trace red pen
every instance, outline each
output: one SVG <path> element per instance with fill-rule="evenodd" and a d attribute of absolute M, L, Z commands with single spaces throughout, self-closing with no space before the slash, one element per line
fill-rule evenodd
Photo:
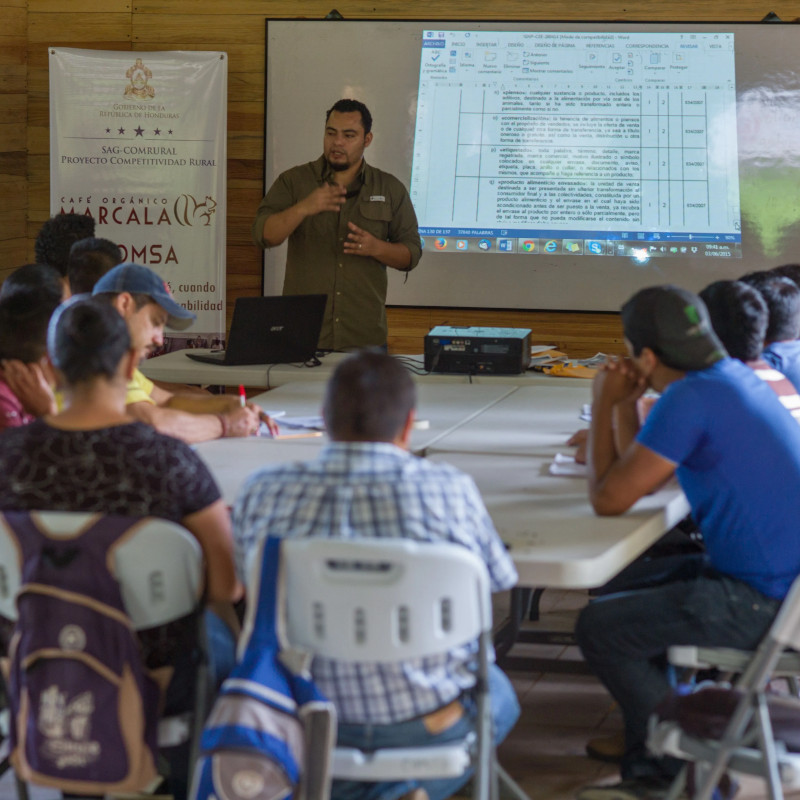
<path fill-rule="evenodd" d="M 246 407 L 247 402 L 246 398 L 245 389 L 243 385 L 239 385 L 239 392 L 240 404 L 242 408 Z"/>

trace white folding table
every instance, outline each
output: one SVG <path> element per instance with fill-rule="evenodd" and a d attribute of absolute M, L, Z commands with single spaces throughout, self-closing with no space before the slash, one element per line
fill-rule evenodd
<path fill-rule="evenodd" d="M 329 353 L 321 357 L 319 365 L 283 364 L 235 366 L 223 366 L 194 361 L 186 353 L 209 354 L 209 350 L 197 349 L 192 351 L 181 350 L 144 360 L 140 365 L 141 370 L 149 379 L 175 383 L 220 386 L 232 386 L 243 385 L 247 387 L 270 389 L 289 383 L 311 381 L 326 381 L 340 362 L 347 357 L 347 353 Z M 448 384 L 485 383 L 490 385 L 501 383 L 521 386 L 538 384 L 570 386 L 577 383 L 588 385 L 588 381 L 579 379 L 547 376 L 539 372 L 529 371 L 516 375 L 499 375 L 481 374 L 472 376 L 463 374 L 424 373 L 424 360 L 422 355 L 399 355 L 400 359 L 409 367 L 417 383 L 441 383 Z"/>
<path fill-rule="evenodd" d="M 508 623 L 498 635 L 498 662 L 521 670 L 543 667 L 541 659 L 523 659 L 506 655 L 514 642 L 564 643 L 572 637 L 547 631 L 521 631 L 521 622 L 533 607 L 533 619 L 538 618 L 538 592 L 529 589 L 551 587 L 586 589 L 601 586 L 614 577 L 689 513 L 688 504 L 676 481 L 638 502 L 628 513 L 613 517 L 596 516 L 588 499 L 585 479 L 550 475 L 549 468 L 557 452 L 570 453 L 565 441 L 579 427 L 578 412 L 588 399 L 588 390 L 580 387 L 522 387 L 482 413 L 473 425 L 456 428 L 425 451 L 427 458 L 449 462 L 474 478 L 501 538 L 507 544 L 519 574 L 519 588 L 512 593 L 512 606 Z"/>
<path fill-rule="evenodd" d="M 264 465 L 314 458 L 326 441 L 327 437 L 274 439 L 270 437 L 252 437 L 245 439 L 233 438 L 216 440 L 199 444 L 194 447 L 209 467 L 221 488 L 225 500 L 230 506 L 249 475 Z M 464 385 L 442 384 L 420 384 L 417 388 L 417 420 L 420 425 L 411 432 L 411 448 L 413 452 L 421 454 L 459 426 L 469 424 L 489 408 L 514 392 L 517 388 L 508 384 L 477 385 L 465 390 Z M 325 384 L 316 381 L 286 385 L 250 399 L 266 411 L 285 411 L 288 416 L 315 416 L 321 414 Z"/>
<path fill-rule="evenodd" d="M 523 387 L 500 383 L 464 384 L 418 383 L 418 418 L 428 425 L 412 432 L 411 450 L 419 455 L 453 464 L 473 477 L 502 540 L 507 544 L 520 576 L 519 586 L 530 598 L 530 587 L 589 588 L 601 586 L 623 569 L 689 513 L 688 502 L 675 482 L 640 500 L 628 513 L 614 517 L 597 517 L 590 506 L 585 479 L 550 475 L 549 467 L 556 452 L 570 452 L 565 441 L 582 425 L 578 415 L 590 396 L 587 384 L 574 382 L 565 386 L 544 383 Z M 326 438 L 275 440 L 264 438 L 216 440 L 195 446 L 221 486 L 224 499 L 231 505 L 249 475 L 263 465 L 315 458 Z M 316 381 L 289 384 L 253 398 L 263 409 L 301 416 L 320 414 L 325 384 Z M 519 613 L 507 630 L 506 639 L 518 636 L 520 619 Z"/>

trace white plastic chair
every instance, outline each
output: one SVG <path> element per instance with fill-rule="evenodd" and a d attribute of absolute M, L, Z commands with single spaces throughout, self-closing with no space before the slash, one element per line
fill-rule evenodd
<path fill-rule="evenodd" d="M 204 591 L 205 571 L 202 549 L 195 537 L 179 524 L 155 517 L 141 518 L 134 533 L 115 548 L 113 568 L 119 584 L 125 608 L 136 631 L 154 628 L 198 612 Z M 169 747 L 191 741 L 190 765 L 195 762 L 199 739 L 208 704 L 209 682 L 204 625 L 198 613 L 198 644 L 203 654 L 197 667 L 194 709 L 186 714 L 159 720 L 158 743 L 160 747 Z M 4 516 L 0 512 L 0 616 L 12 621 L 17 619 L 15 599 L 21 583 L 21 559 L 15 540 L 9 532 Z M 37 526 L 53 537 L 70 537 L 91 525 L 102 515 L 82 512 L 30 511 Z M 21 799 L 26 797 L 25 785 L 18 780 L 18 793 Z"/>
<path fill-rule="evenodd" d="M 708 800 L 726 770 L 756 775 L 765 779 L 771 800 L 783 800 L 782 783 L 793 788 L 800 788 L 800 755 L 787 752 L 781 742 L 775 739 L 769 713 L 766 690 L 777 669 L 789 666 L 793 655 L 787 649 L 800 650 L 800 576 L 794 582 L 770 629 L 742 669 L 735 686 L 740 695 L 723 735 L 718 739 L 699 738 L 688 733 L 674 720 L 651 719 L 648 747 L 655 755 L 670 755 L 695 763 L 698 777 L 694 800 Z M 676 798 L 683 790 L 686 780 L 685 768 L 671 787 L 669 798 Z M 783 705 L 794 706 L 800 726 L 800 701 L 787 696 Z M 675 655 L 686 660 L 687 652 L 679 649 Z M 741 667 L 737 655 L 732 662 Z"/>
<path fill-rule="evenodd" d="M 488 693 L 488 671 L 492 621 L 490 581 L 482 559 L 459 545 L 394 539 L 336 539 L 308 538 L 283 540 L 279 599 L 282 645 L 322 657 L 344 661 L 388 663 L 435 655 L 476 640 L 479 648 L 476 673 L 476 732 L 458 743 L 424 747 L 389 748 L 367 753 L 353 748 L 335 748 L 332 772 L 334 778 L 367 781 L 446 778 L 462 775 L 471 764 L 475 767 L 474 796 L 482 800 L 498 794 L 498 777 L 520 798 L 527 797 L 496 762 Z"/>

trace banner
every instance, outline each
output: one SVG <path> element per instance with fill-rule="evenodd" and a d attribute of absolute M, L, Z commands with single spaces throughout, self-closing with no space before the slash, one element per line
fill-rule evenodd
<path fill-rule="evenodd" d="M 225 336 L 227 54 L 219 52 L 124 52 L 53 48 L 49 50 L 51 215 L 66 212 L 92 215 L 96 222 L 96 236 L 109 239 L 121 247 L 125 260 L 147 265 L 165 279 L 176 300 L 199 317 L 190 330 L 180 336 L 190 346 L 212 346 Z"/>

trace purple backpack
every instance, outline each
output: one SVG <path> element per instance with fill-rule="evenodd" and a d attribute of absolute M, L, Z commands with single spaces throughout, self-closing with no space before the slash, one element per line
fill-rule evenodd
<path fill-rule="evenodd" d="M 141 790 L 156 777 L 156 736 L 160 693 L 157 684 L 144 673 L 138 640 L 124 608 L 118 583 L 112 573 L 114 547 L 135 532 L 139 519 L 114 516 L 93 516 L 84 528 L 71 537 L 50 537 L 36 525 L 36 513 L 4 512 L 4 519 L 20 550 L 22 579 L 17 599 L 18 618 L 10 646 L 11 761 L 20 779 L 72 793 L 101 795 L 105 793 Z"/>

